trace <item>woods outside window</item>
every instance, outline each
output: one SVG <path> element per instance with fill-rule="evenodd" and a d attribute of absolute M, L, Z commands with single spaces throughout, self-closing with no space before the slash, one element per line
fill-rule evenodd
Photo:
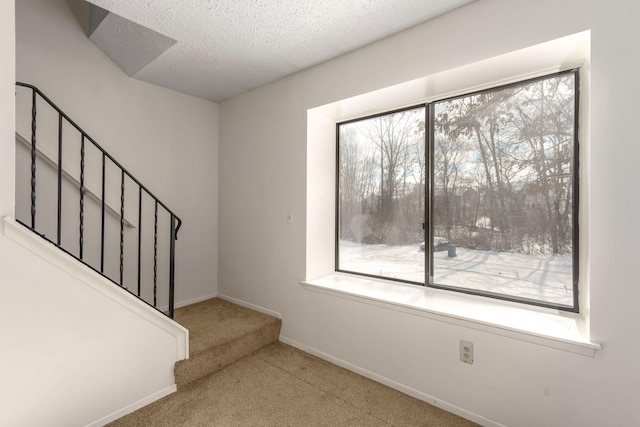
<path fill-rule="evenodd" d="M 338 151 L 336 270 L 573 311 L 578 311 L 578 137 L 578 69 L 551 75 L 337 124 Z"/>

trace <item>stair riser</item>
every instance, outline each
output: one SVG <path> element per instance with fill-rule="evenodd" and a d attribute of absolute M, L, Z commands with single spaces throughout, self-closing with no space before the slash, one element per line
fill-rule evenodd
<path fill-rule="evenodd" d="M 233 339 L 210 347 L 194 355 L 188 359 L 179 361 L 175 365 L 174 370 L 174 374 L 177 387 L 181 388 L 197 380 L 210 375 L 223 368 L 271 343 L 278 341 L 280 333 L 282 320 L 274 318 L 259 328 L 255 330 Z"/>

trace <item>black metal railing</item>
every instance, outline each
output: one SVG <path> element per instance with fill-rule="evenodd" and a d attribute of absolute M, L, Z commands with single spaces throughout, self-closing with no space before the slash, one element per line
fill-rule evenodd
<path fill-rule="evenodd" d="M 121 287 L 156 308 L 166 305 L 168 317 L 173 318 L 175 282 L 175 241 L 182 222 L 174 213 L 35 86 L 18 82 L 16 90 L 16 140 L 23 143 L 23 154 L 16 150 L 16 220 L 23 225 Z M 99 187 L 98 191 L 91 190 L 90 186 Z M 168 248 L 161 242 L 169 240 Z M 129 221 L 127 215 L 137 219 Z"/>

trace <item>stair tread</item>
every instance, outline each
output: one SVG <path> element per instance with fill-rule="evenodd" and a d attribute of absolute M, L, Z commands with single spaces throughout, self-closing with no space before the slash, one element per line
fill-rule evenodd
<path fill-rule="evenodd" d="M 177 309 L 174 314 L 174 320 L 189 330 L 189 348 L 192 356 L 212 346 L 218 345 L 246 334 L 262 327 L 265 323 L 277 320 L 273 317 L 238 305 L 219 298 L 214 298 Z"/>
<path fill-rule="evenodd" d="M 176 378 L 176 384 L 180 387 L 213 373 L 223 367 L 252 353 L 262 347 L 278 340 L 281 323 L 280 319 L 246 308 L 218 298 L 215 298 L 177 309 L 174 314 L 174 319 L 189 330 L 189 338 L 190 354 L 189 359 L 177 362 L 174 371 Z"/>

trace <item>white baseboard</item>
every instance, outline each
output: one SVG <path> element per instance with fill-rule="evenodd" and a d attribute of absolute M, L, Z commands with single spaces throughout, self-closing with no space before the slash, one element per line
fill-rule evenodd
<path fill-rule="evenodd" d="M 218 294 L 218 297 L 222 299 L 244 307 L 275 317 L 282 320 L 281 314 L 272 310 L 256 305 L 222 294 Z"/>
<path fill-rule="evenodd" d="M 167 387 L 125 407 L 118 410 L 106 416 L 87 425 L 86 427 L 100 427 L 105 425 L 139 409 L 164 397 L 176 391 L 178 386 L 174 385 Z"/>
<path fill-rule="evenodd" d="M 208 295 L 188 300 L 175 303 L 174 308 L 175 309 L 183 307 L 204 301 L 210 299 L 214 298 L 218 296 L 217 293 L 213 293 Z M 163 307 L 159 307 L 159 310 L 164 312 L 168 312 L 169 308 L 168 306 L 161 306 Z"/>
<path fill-rule="evenodd" d="M 464 409 L 395 381 L 343 360 L 335 357 L 282 335 L 280 335 L 280 341 L 339 366 L 394 389 L 444 410 L 479 424 L 486 427 L 505 427 L 505 426 Z"/>

